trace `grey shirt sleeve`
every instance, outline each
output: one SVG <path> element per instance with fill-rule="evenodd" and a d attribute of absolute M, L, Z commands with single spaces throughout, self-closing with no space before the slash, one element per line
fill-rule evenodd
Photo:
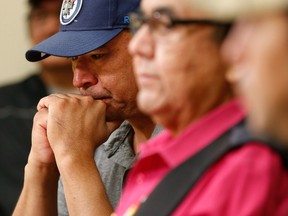
<path fill-rule="evenodd" d="M 64 192 L 63 185 L 60 177 L 58 184 L 58 196 L 57 200 L 58 204 L 58 216 L 69 216 L 68 209 L 66 203 Z"/>

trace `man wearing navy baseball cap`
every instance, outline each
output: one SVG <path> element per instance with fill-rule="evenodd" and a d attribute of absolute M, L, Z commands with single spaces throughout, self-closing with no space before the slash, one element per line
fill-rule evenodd
<path fill-rule="evenodd" d="M 120 0 L 122 1 L 114 0 L 105 1 L 79 0 L 64 0 L 60 14 L 60 22 L 61 24 L 60 31 L 48 39 L 31 48 L 31 49 L 27 51 L 26 56 L 27 60 L 33 62 L 41 60 L 51 55 L 55 56 L 70 57 L 82 55 L 92 51 L 102 46 L 115 37 L 125 29 L 127 29 L 129 24 L 129 19 L 128 12 L 135 10 L 138 6 L 138 0 Z"/>
<path fill-rule="evenodd" d="M 133 74 L 131 57 L 128 53 L 128 46 L 131 36 L 128 30 L 129 18 L 129 12 L 137 9 L 140 0 L 63 0 L 60 16 L 61 27 L 59 32 L 27 51 L 26 58 L 30 61 L 37 61 L 47 58 L 51 55 L 71 58 L 74 75 L 73 84 L 79 89 L 82 95 L 65 94 L 54 94 L 41 99 L 38 105 L 38 112 L 35 116 L 32 134 L 32 145 L 25 171 L 24 187 L 13 215 L 110 215 L 119 199 L 126 174 L 134 160 L 140 143 L 148 139 L 159 131 L 150 118 L 139 111 L 136 102 L 136 97 L 138 90 Z M 58 210 L 57 207 L 57 193 L 59 173 L 61 177 L 58 192 Z M 96 147 L 97 151 L 94 159 Z"/>

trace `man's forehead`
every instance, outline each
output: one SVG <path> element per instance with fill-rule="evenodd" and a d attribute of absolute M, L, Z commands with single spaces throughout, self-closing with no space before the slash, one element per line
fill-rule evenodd
<path fill-rule="evenodd" d="M 183 17 L 184 18 L 188 16 L 191 17 L 191 16 L 196 18 L 205 17 L 208 15 L 204 12 L 196 7 L 191 7 L 191 5 L 186 1 L 188 0 L 180 0 L 176 1 L 172 0 L 163 0 L 158 1 L 150 0 L 143 0 L 141 6 L 141 12 L 145 15 L 150 15 L 154 13 L 155 12 L 165 13 L 179 18 Z"/>
<path fill-rule="evenodd" d="M 166 10 L 171 12 L 176 13 L 182 8 L 184 3 L 186 4 L 185 0 L 179 0 L 175 1 L 167 0 L 156 0 L 158 1 L 152 0 L 142 0 L 141 3 L 141 9 L 144 13 L 148 13 L 149 14 L 159 10 Z"/>
<path fill-rule="evenodd" d="M 173 15 L 174 13 L 174 12 L 173 8 L 169 7 L 161 6 L 160 7 L 156 7 L 149 11 L 140 9 L 140 12 L 145 15 L 150 15 L 156 12 L 158 12 L 162 14 L 162 13 L 165 14 Z"/>
<path fill-rule="evenodd" d="M 143 14 L 146 15 L 150 15 L 154 13 L 152 12 L 164 11 L 168 12 L 171 15 L 178 18 L 207 18 L 211 17 L 211 14 L 206 12 L 202 10 L 197 7 L 191 6 L 190 2 L 186 0 L 176 0 L 178 1 L 172 0 L 156 0 L 158 1 L 152 0 L 142 0 L 140 9 Z"/>

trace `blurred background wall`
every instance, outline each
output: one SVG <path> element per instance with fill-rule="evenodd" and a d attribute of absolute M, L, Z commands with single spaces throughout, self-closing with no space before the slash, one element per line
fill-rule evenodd
<path fill-rule="evenodd" d="M 31 63 L 27 61 L 24 56 L 27 49 L 31 47 L 28 35 L 26 23 L 27 9 L 27 5 L 26 0 L 8 1 L 0 0 L 2 1 L 0 9 L 0 26 L 1 30 L 0 37 L 0 78 L 0 86 L 21 79 L 29 74 L 36 71 L 37 63 Z"/>

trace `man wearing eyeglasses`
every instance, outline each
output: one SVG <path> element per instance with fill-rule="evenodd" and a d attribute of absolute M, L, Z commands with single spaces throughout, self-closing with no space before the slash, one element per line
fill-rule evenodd
<path fill-rule="evenodd" d="M 261 140 L 253 141 L 245 127 L 243 120 L 246 115 L 239 102 L 234 96 L 231 86 L 225 78 L 226 65 L 222 61 L 220 55 L 220 46 L 230 24 L 214 21 L 205 13 L 190 7 L 189 2 L 185 0 L 176 1 L 172 0 L 142 0 L 141 5 L 141 12 L 132 14 L 131 27 L 135 35 L 128 46 L 133 58 L 134 70 L 139 89 L 137 100 L 139 108 L 154 119 L 156 123 L 163 125 L 165 129 L 160 135 L 141 146 L 139 157 L 129 174 L 120 203 L 115 214 L 120 215 L 173 215 L 177 216 L 214 215 L 220 216 L 275 215 L 284 216 L 281 212 L 281 208 L 286 204 L 281 195 L 286 188 L 284 171 L 280 155 L 272 150 Z M 199 163 L 210 159 L 214 152 L 226 145 L 236 147 L 227 153 L 225 152 L 202 173 L 194 185 L 188 189 L 182 198 L 177 201 L 171 211 L 163 213 L 166 208 L 171 207 L 166 203 L 177 195 L 169 193 L 170 189 L 177 188 L 173 191 L 178 192 L 183 185 L 184 180 L 198 170 Z M 174 184 L 165 188 L 161 182 L 165 176 L 189 158 L 200 155 L 212 146 L 216 146 L 214 151 L 208 151 L 208 155 L 199 159 L 186 169 L 182 179 L 176 174 L 173 179 Z M 166 197 L 167 202 L 160 202 Z M 159 184 L 163 187 L 158 191 Z M 153 208 L 148 207 L 156 203 Z M 155 191 L 159 192 L 157 198 Z"/>

